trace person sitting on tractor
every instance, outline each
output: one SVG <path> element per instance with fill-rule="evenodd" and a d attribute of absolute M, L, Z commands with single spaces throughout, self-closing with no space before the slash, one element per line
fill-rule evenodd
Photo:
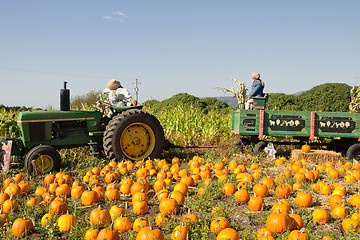
<path fill-rule="evenodd" d="M 121 84 L 118 80 L 114 79 L 113 79 L 108 82 L 108 83 L 106 87 L 103 91 L 104 94 L 108 95 L 108 96 L 111 106 L 115 107 L 130 106 L 132 105 L 133 100 L 127 89 L 123 88 Z"/>
<path fill-rule="evenodd" d="M 250 91 L 246 94 L 247 99 L 245 103 L 245 109 L 247 110 L 252 109 L 253 104 L 254 102 L 253 97 L 264 97 L 264 95 L 265 95 L 263 91 L 264 89 L 264 82 L 260 79 L 260 75 L 258 72 L 254 72 L 251 76 L 253 81 Z"/>

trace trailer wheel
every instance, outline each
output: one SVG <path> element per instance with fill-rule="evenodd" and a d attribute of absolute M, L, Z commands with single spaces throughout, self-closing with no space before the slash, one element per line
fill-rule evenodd
<path fill-rule="evenodd" d="M 246 150 L 248 144 L 249 146 L 251 143 L 249 139 L 244 138 L 240 138 L 236 140 L 234 144 L 240 151 Z"/>
<path fill-rule="evenodd" d="M 165 141 L 163 129 L 159 121 L 152 115 L 142 110 L 136 109 L 130 109 L 132 110 L 125 111 L 113 117 L 107 126 L 104 134 L 103 141 L 104 152 L 110 160 L 115 160 L 119 161 L 124 159 L 137 160 L 141 160 L 149 158 L 153 159 L 161 156 L 164 146 Z"/>
<path fill-rule="evenodd" d="M 259 141 L 258 144 L 257 142 L 253 150 L 253 154 L 256 155 L 260 154 L 264 154 L 264 149 L 267 145 L 267 142 L 263 141 Z"/>
<path fill-rule="evenodd" d="M 350 160 L 359 160 L 360 158 L 360 143 L 356 143 L 356 144 L 351 145 L 348 149 L 346 153 L 346 157 Z"/>
<path fill-rule="evenodd" d="M 33 148 L 26 154 L 24 165 L 25 165 L 25 169 L 29 174 L 33 174 L 35 175 L 40 174 L 44 174 L 49 172 L 60 171 L 61 162 L 61 158 L 60 155 L 57 150 L 50 146 L 46 145 L 40 145 Z"/>

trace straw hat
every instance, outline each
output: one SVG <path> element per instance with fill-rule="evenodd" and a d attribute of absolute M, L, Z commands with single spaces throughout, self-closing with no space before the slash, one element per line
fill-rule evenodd
<path fill-rule="evenodd" d="M 258 72 L 254 72 L 251 76 L 252 79 L 256 80 L 260 80 L 260 74 Z"/>
<path fill-rule="evenodd" d="M 108 83 L 106 87 L 107 88 L 109 88 L 111 90 L 115 90 L 121 87 L 122 87 L 119 81 L 115 79 L 111 79 Z"/>

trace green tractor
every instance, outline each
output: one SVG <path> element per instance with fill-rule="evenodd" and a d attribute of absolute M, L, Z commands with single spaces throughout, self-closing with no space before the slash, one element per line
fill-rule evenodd
<path fill-rule="evenodd" d="M 61 149 L 85 146 L 89 145 L 93 153 L 97 154 L 103 151 L 110 161 L 120 161 L 126 159 L 136 161 L 151 158 L 149 159 L 159 158 L 161 155 L 166 143 L 162 126 L 156 117 L 143 110 L 141 106 L 134 105 L 123 107 L 114 107 L 107 105 L 106 110 L 111 112 L 111 117 L 106 116 L 103 111 L 76 111 L 70 110 L 70 94 L 69 89 L 66 89 L 66 82 L 64 82 L 64 88 L 60 92 L 60 110 L 34 111 L 20 112 L 17 119 L 17 124 L 20 131 L 20 139 L 6 139 L 2 141 L 2 156 L 9 155 L 25 157 L 24 164 L 26 171 L 31 174 L 43 174 L 60 170 L 61 162 L 61 158 L 57 150 Z M 8 145 L 11 150 L 4 152 Z"/>

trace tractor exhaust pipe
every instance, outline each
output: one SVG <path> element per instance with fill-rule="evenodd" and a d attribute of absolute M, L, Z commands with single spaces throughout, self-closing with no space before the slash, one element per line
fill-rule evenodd
<path fill-rule="evenodd" d="M 67 81 L 64 81 L 64 89 L 61 89 L 60 92 L 60 110 L 63 111 L 69 111 L 70 109 L 70 90 L 66 88 Z"/>

